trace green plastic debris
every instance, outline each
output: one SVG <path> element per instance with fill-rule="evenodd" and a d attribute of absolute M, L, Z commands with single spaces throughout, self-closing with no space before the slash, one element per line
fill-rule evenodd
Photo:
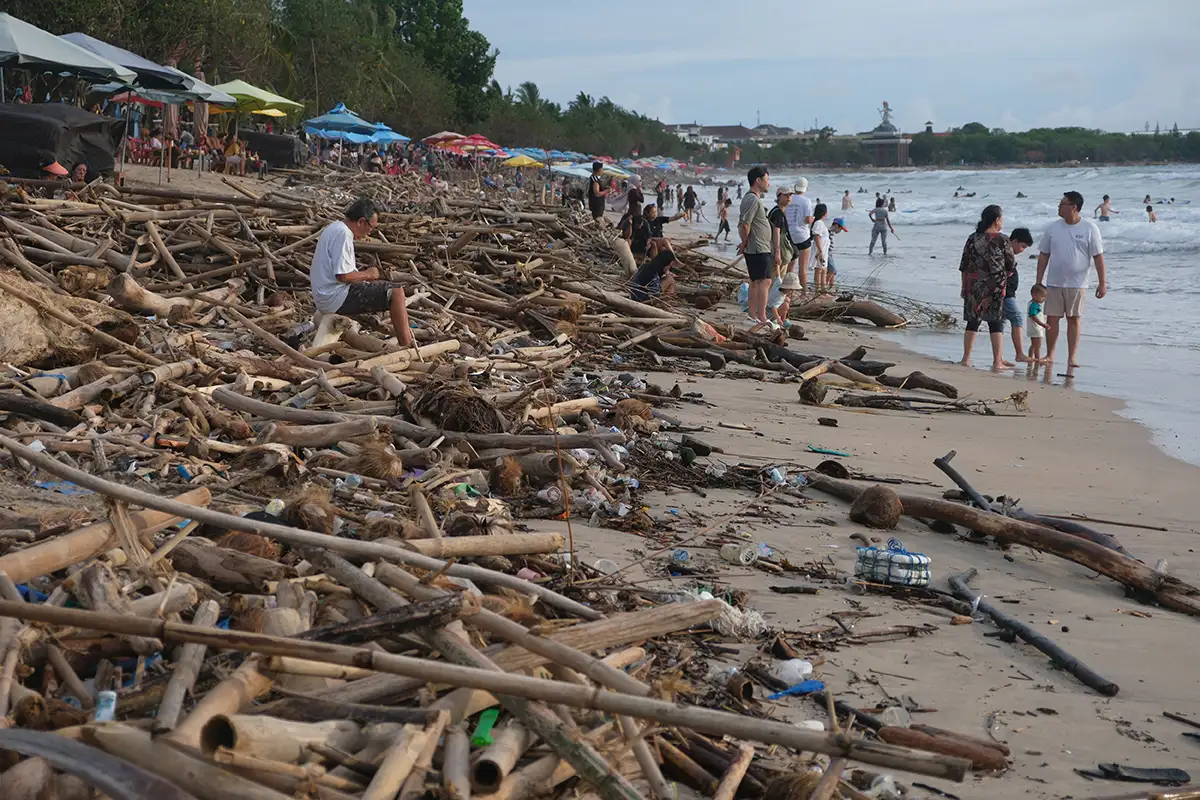
<path fill-rule="evenodd" d="M 488 709 L 481 713 L 479 720 L 471 738 L 471 744 L 475 747 L 483 747 L 493 744 L 493 739 L 491 735 L 491 731 L 499 717 L 499 709 Z"/>

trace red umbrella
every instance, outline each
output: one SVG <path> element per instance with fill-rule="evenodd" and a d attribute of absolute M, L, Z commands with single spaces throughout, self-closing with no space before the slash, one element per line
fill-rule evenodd
<path fill-rule="evenodd" d="M 462 138 L 449 142 L 449 145 L 464 150 L 501 150 L 500 145 L 492 142 L 480 134 L 475 134 L 470 136 Z"/>
<path fill-rule="evenodd" d="M 162 108 L 164 104 L 161 102 L 149 100 L 141 97 L 135 94 L 131 91 L 126 91 L 110 98 L 110 102 L 121 103 L 135 103 L 156 108 Z"/>

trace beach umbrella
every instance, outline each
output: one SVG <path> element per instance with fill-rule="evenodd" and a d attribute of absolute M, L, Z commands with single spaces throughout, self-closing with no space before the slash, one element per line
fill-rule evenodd
<path fill-rule="evenodd" d="M 339 103 L 328 113 L 304 121 L 304 130 L 308 133 L 312 133 L 317 130 L 332 131 L 341 131 L 371 135 L 376 131 L 375 123 L 369 122 L 348 109 L 344 104 Z"/>
<path fill-rule="evenodd" d="M 381 144 L 388 144 L 396 142 L 405 142 L 410 141 L 410 138 L 396 132 L 384 123 L 380 122 L 374 124 L 375 130 L 371 137 L 374 142 Z"/>
<path fill-rule="evenodd" d="M 263 109 L 248 112 L 255 115 L 275 118 L 286 117 L 287 112 L 277 109 Z M 236 113 L 239 109 L 231 108 L 212 108 L 209 113 L 216 114 Z"/>
<path fill-rule="evenodd" d="M 502 166 L 511 167 L 544 167 L 543 163 L 525 154 L 521 153 L 502 162 Z"/>
<path fill-rule="evenodd" d="M 76 45 L 96 55 L 133 71 L 136 75 L 136 85 L 145 89 L 159 89 L 176 90 L 186 88 L 187 76 L 179 70 L 154 63 L 131 52 L 112 45 L 80 32 L 61 35 L 59 38 Z"/>
<path fill-rule="evenodd" d="M 166 104 L 181 104 L 198 100 L 219 104 L 234 105 L 235 99 L 222 92 L 218 92 L 210 87 L 203 97 L 199 97 L 194 89 L 164 90 L 157 90 L 138 87 L 132 89 L 124 84 L 116 83 L 106 83 L 91 86 L 88 92 L 109 96 L 112 102 L 134 102 L 157 107 Z M 208 86 L 201 81 L 196 80 L 197 85 Z"/>
<path fill-rule="evenodd" d="M 9 67 L 69 73 L 104 80 L 117 80 L 132 84 L 137 78 L 137 73 L 129 69 L 6 13 L 0 13 L 0 68 Z"/>
<path fill-rule="evenodd" d="M 435 144 L 441 142 L 447 142 L 457 140 L 464 138 L 462 134 L 451 131 L 441 131 L 423 139 L 424 143 Z"/>
<path fill-rule="evenodd" d="M 473 135 L 454 140 L 448 143 L 455 147 L 468 151 L 499 150 L 503 149 L 499 145 L 492 142 L 485 137 L 479 134 L 473 134 Z"/>
<path fill-rule="evenodd" d="M 234 80 L 213 87 L 233 97 L 235 101 L 235 110 L 241 112 L 279 111 L 283 115 L 303 107 L 301 104 L 264 89 L 259 88 L 241 80 Z"/>

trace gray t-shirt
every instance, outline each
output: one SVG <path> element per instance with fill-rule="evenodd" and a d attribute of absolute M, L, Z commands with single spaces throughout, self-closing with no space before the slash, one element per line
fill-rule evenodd
<path fill-rule="evenodd" d="M 771 230 L 766 211 L 759 196 L 753 192 L 749 192 L 743 198 L 740 205 L 739 218 L 739 225 L 749 225 L 749 232 L 745 253 L 750 254 L 771 253 L 772 249 L 771 240 Z"/>
<path fill-rule="evenodd" d="M 887 222 L 889 213 L 886 207 L 877 207 L 873 209 L 874 223 L 874 230 L 881 231 L 887 230 L 888 226 Z"/>

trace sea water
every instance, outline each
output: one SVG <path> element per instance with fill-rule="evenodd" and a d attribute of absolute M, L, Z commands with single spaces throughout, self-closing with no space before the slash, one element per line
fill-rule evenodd
<path fill-rule="evenodd" d="M 1175 457 L 1200 465 L 1200 418 L 1192 412 L 1200 384 L 1200 166 L 1176 166 L 838 173 L 789 171 L 772 174 L 768 205 L 773 204 L 775 186 L 793 183 L 800 173 L 809 180 L 808 196 L 829 205 L 829 219 L 844 215 L 850 230 L 837 236 L 834 244 L 839 288 L 902 294 L 938 308 L 961 320 L 959 263 L 963 245 L 985 205 L 996 203 L 1004 209 L 1004 232 L 1023 226 L 1031 229 L 1036 245 L 1017 258 L 1021 284 L 1016 298 L 1023 309 L 1036 278 L 1036 246 L 1045 227 L 1055 219 L 1062 192 L 1074 190 L 1085 196 L 1084 216 L 1090 218 L 1106 193 L 1115 211 L 1109 222 L 1099 222 L 1106 253 L 1108 295 L 1100 301 L 1094 297 L 1094 270 L 1087 295 L 1079 361 L 1073 382 L 1065 382 L 1066 356 L 1065 325 L 1049 380 L 1054 383 L 1119 398 L 1127 403 L 1122 413 L 1152 429 L 1155 443 Z M 946 331 L 916 329 L 883 334 L 918 352 L 949 360 L 961 359 L 962 326 Z M 889 237 L 889 257 L 866 255 L 872 225 L 866 214 L 873 207 L 876 192 L 896 198 L 897 210 L 891 217 L 898 236 Z M 716 228 L 715 186 L 697 187 L 710 223 L 671 224 L 675 234 Z M 991 366 L 987 336 L 978 337 L 973 358 L 980 367 Z M 1142 199 L 1150 194 L 1159 222 L 1150 224 Z M 719 257 L 734 258 L 733 244 L 709 249 Z M 743 170 L 715 174 L 746 185 Z M 855 209 L 842 212 L 842 195 L 849 188 Z M 1016 383 L 1028 379 L 1023 365 L 1008 373 Z M 1012 361 L 1012 344 L 1006 329 L 1005 357 Z M 730 215 L 736 244 L 736 199 Z"/>

